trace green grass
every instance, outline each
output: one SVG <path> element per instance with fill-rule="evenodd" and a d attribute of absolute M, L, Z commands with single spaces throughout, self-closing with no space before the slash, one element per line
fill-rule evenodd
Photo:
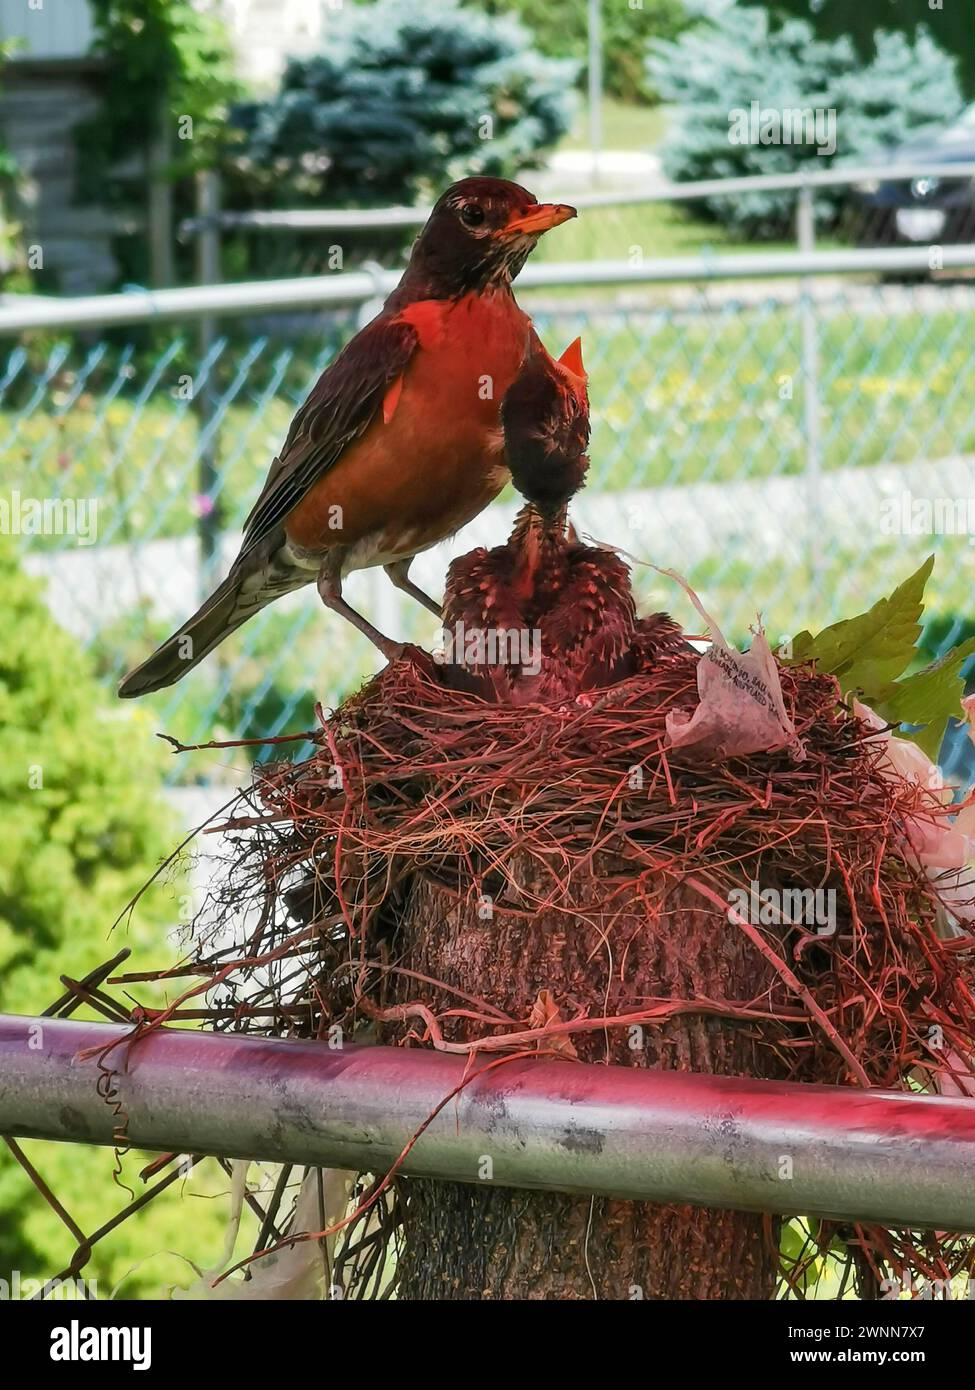
<path fill-rule="evenodd" d="M 836 619 L 854 617 L 891 592 L 933 552 L 937 553 L 926 610 L 932 620 L 970 612 L 971 583 L 957 560 L 959 542 L 953 538 L 925 537 L 870 538 L 870 546 L 854 550 L 828 547 L 816 583 L 803 537 L 797 536 L 793 548 L 767 556 L 747 549 L 718 553 L 684 572 L 729 641 L 746 648 L 759 615 L 773 647 L 806 628 L 815 632 Z M 633 572 L 634 592 L 639 612 L 669 611 L 691 633 L 702 633 L 702 621 L 677 583 L 651 569 L 644 560 L 681 569 L 679 537 L 654 535 L 651 524 L 641 540 L 629 542 L 639 557 Z"/>
<path fill-rule="evenodd" d="M 699 220 L 671 203 L 647 203 L 585 210 L 578 218 L 560 227 L 541 240 L 533 255 L 533 262 L 554 263 L 569 261 L 610 260 L 632 260 L 635 254 L 647 259 L 663 256 L 696 254 L 708 250 L 725 252 L 736 248 L 747 249 L 744 243 L 738 242 L 720 225 Z M 569 292 L 578 296 L 579 288 L 573 287 Z"/>
<path fill-rule="evenodd" d="M 584 209 L 577 219 L 563 225 L 541 239 L 532 257 L 533 263 L 602 260 L 632 260 L 635 253 L 644 259 L 706 253 L 735 254 L 754 252 L 796 251 L 797 243 L 789 228 L 784 226 L 779 240 L 763 240 L 758 244 L 716 222 L 697 217 L 684 207 L 663 201 Z M 817 243 L 818 250 L 849 249 L 844 243 L 832 237 L 822 236 Z M 578 296 L 579 288 L 573 287 L 566 292 Z M 587 297 L 601 293 L 586 290 Z"/>
<path fill-rule="evenodd" d="M 0 433 L 10 432 L 14 440 L 7 452 L 10 486 L 30 496 L 65 495 L 98 498 L 100 543 L 184 535 L 198 525 L 196 453 L 200 436 L 197 417 L 160 394 L 140 409 L 124 398 L 107 403 L 88 395 L 53 421 L 38 411 L 27 417 L 0 411 Z M 227 524 L 237 524 L 246 512 L 246 497 L 254 491 L 284 437 L 296 406 L 292 400 L 275 397 L 267 405 L 258 423 L 250 401 L 228 408 L 222 427 L 223 457 L 230 501 Z"/>
<path fill-rule="evenodd" d="M 593 483 L 601 488 L 731 480 L 799 473 L 805 466 L 799 323 L 795 308 L 740 309 L 731 305 L 725 311 L 687 318 L 559 315 L 540 319 L 540 330 L 554 352 L 581 331 L 593 406 Z M 898 316 L 843 311 L 820 321 L 824 469 L 943 457 L 975 449 L 975 414 L 970 393 L 957 388 L 970 373 L 972 351 L 966 316 L 952 311 Z"/>
<path fill-rule="evenodd" d="M 607 96 L 602 102 L 602 146 L 608 150 L 653 150 L 660 144 L 665 133 L 668 116 L 667 108 L 660 105 L 649 106 L 626 103 Z M 580 101 L 571 129 L 558 145 L 560 149 L 589 149 L 589 110 L 587 100 Z"/>

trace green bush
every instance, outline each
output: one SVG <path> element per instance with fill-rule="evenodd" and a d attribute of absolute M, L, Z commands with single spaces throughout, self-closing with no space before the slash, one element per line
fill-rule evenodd
<path fill-rule="evenodd" d="M 733 0 L 710 0 L 699 8 L 704 17 L 675 40 L 652 43 L 647 65 L 665 100 L 678 107 L 662 152 L 665 172 L 678 181 L 792 172 L 810 164 L 823 171 L 834 161 L 866 160 L 895 144 L 939 126 L 957 115 L 963 104 L 954 61 L 922 27 L 912 39 L 899 32 L 876 32 L 872 58 L 864 64 L 848 37 L 818 41 L 811 26 L 802 19 L 779 20 L 766 8 L 736 5 Z M 753 101 L 765 109 L 823 108 L 835 111 L 836 152 L 819 154 L 814 143 L 736 143 L 731 137 L 731 112 L 750 111 Z M 739 229 L 776 231 L 793 204 L 792 194 L 754 193 L 708 200 L 704 209 L 716 219 Z M 817 198 L 817 210 L 828 212 L 833 205 L 827 195 Z"/>
<path fill-rule="evenodd" d="M 37 1014 L 62 993 L 61 973 L 78 979 L 125 944 L 133 947 L 140 970 L 172 962 L 176 949 L 165 942 L 166 928 L 177 921 L 182 877 L 168 878 L 142 900 L 130 926 L 109 935 L 115 918 L 176 842 L 175 825 L 162 801 L 161 770 L 166 754 L 156 750 L 146 719 L 121 707 L 98 686 L 76 641 L 51 619 L 36 582 L 22 575 L 8 544 L 0 544 L 0 917 L 0 1011 Z M 23 1278 L 48 1279 L 66 1263 L 75 1243 L 0 1144 L 0 1279 L 19 1269 Z M 106 1294 L 141 1259 L 167 1247 L 196 1252 L 200 1227 L 207 1254 L 219 1247 L 218 1211 L 180 1208 L 174 1195 L 97 1248 L 86 1277 L 95 1277 Z M 73 1146 L 28 1144 L 43 1176 L 83 1229 L 93 1230 L 126 1201 L 126 1192 L 112 1183 L 112 1152 Z M 186 1266 L 173 1259 L 152 1262 L 125 1287 L 130 1291 L 161 1291 L 161 1281 L 180 1279 Z M 127 1161 L 128 1182 L 145 1160 L 135 1153 Z"/>
<path fill-rule="evenodd" d="M 100 200 L 121 190 L 110 182 L 118 164 L 144 152 L 157 136 L 161 118 L 170 125 L 173 152 L 171 173 L 178 178 L 194 167 L 211 167 L 228 136 L 225 117 L 227 102 L 239 94 L 229 42 L 219 19 L 188 0 L 89 0 L 95 32 L 92 51 L 107 62 L 98 114 L 78 127 L 82 190 Z"/>
<path fill-rule="evenodd" d="M 409 202 L 434 195 L 453 177 L 479 173 L 506 177 L 535 164 L 570 126 L 575 63 L 542 57 L 532 49 L 529 36 L 518 23 L 462 8 L 453 0 L 380 0 L 379 4 L 346 8 L 330 19 L 327 52 L 287 64 L 279 93 L 269 101 L 238 104 L 232 117 L 245 134 L 245 151 L 236 161 L 241 196 L 228 199 L 239 206 L 242 198 L 287 205 L 316 204 L 347 206 Z"/>
<path fill-rule="evenodd" d="M 967 5 L 928 3 L 899 5 L 889 0 L 858 0 L 854 6 L 846 0 L 776 0 L 776 8 L 792 15 L 808 19 L 820 38 L 848 35 L 864 58 L 871 54 L 875 31 L 880 28 L 898 29 L 912 35 L 920 24 L 927 22 L 936 25 L 939 44 L 958 59 L 962 85 L 967 100 L 975 99 L 975 47 L 971 40 L 971 12 Z"/>
<path fill-rule="evenodd" d="M 119 910 L 168 851 L 174 827 L 159 799 L 161 760 L 132 716 L 118 711 L 97 684 L 75 639 L 52 620 L 36 584 L 19 570 L 9 547 L 0 546 L 0 793 L 5 832 L 0 841 L 0 1006 L 22 1010 L 44 1006 L 58 990 L 58 973 L 83 971 L 109 952 L 108 931 Z"/>
<path fill-rule="evenodd" d="M 643 63 L 646 46 L 651 39 L 673 40 L 688 23 L 684 0 L 601 0 L 604 83 L 606 92 L 625 101 L 657 102 L 660 96 Z M 534 35 L 540 51 L 547 55 L 574 58 L 584 65 L 588 57 L 588 0 L 565 0 L 560 4 L 545 0 L 487 0 L 484 7 L 493 14 L 516 14 Z"/>

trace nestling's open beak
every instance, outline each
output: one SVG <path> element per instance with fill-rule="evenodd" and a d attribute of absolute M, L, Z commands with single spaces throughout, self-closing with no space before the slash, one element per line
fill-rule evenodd
<path fill-rule="evenodd" d="M 581 342 L 581 337 L 577 337 L 563 352 L 557 362 L 575 376 L 588 380 L 588 375 L 585 370 L 582 353 Z"/>
<path fill-rule="evenodd" d="M 512 217 L 504 227 L 504 233 L 540 234 L 577 216 L 577 210 L 570 205 L 541 203 L 533 206 L 526 212 Z"/>

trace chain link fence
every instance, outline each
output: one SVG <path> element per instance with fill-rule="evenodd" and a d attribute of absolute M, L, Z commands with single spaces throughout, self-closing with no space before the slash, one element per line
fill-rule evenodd
<path fill-rule="evenodd" d="M 590 483 L 573 508 L 578 529 L 627 552 L 642 605 L 669 608 L 694 632 L 701 626 L 677 585 L 653 567 L 674 567 L 690 580 L 727 635 L 743 642 L 760 614 L 773 642 L 863 610 L 936 551 L 923 643 L 931 658 L 975 628 L 971 602 L 975 529 L 975 287 L 962 269 L 945 278 L 885 278 L 873 253 L 846 253 L 859 273 L 834 272 L 827 252 L 815 274 L 730 278 L 719 265 L 694 280 L 669 284 L 658 263 L 626 276 L 610 292 L 593 267 L 565 268 L 566 284 L 519 292 L 552 352 L 582 335 L 593 410 Z M 96 326 L 121 317 L 102 300 L 86 328 L 47 321 L 11 337 L 11 321 L 0 358 L 0 428 L 5 462 L 0 521 L 24 548 L 26 567 L 45 581 L 52 612 L 74 631 L 106 685 L 112 685 L 190 612 L 233 557 L 245 517 L 298 404 L 383 284 L 360 276 L 347 298 L 309 312 L 251 310 L 199 325 L 198 310 L 158 295 L 137 323 Z M 313 587 L 266 608 L 177 686 L 147 698 L 134 716 L 187 742 L 219 737 L 267 737 L 311 726 L 315 699 L 334 705 L 374 668 L 377 655 L 361 636 L 322 609 Z M 352 576 L 347 593 L 384 631 L 429 645 L 436 638 L 436 620 L 393 588 L 379 570 Z M 440 593 L 449 556 L 503 540 L 518 500 L 508 493 L 452 542 L 420 557 L 413 573 L 423 588 Z M 971 778 L 970 745 L 956 730 L 942 756 L 950 776 Z M 764 275 L 781 268 L 770 256 Z"/>

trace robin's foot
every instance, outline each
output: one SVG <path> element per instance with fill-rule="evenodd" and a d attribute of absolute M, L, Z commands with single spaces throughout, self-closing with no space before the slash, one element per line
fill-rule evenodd
<path fill-rule="evenodd" d="M 395 587 L 408 594 L 437 617 L 442 619 L 442 606 L 434 600 L 408 578 L 408 573 L 413 557 L 384 565 L 385 572 Z"/>
<path fill-rule="evenodd" d="M 362 615 L 355 610 L 342 598 L 341 580 L 322 572 L 317 582 L 318 591 L 325 606 L 341 615 L 371 641 L 391 663 L 401 659 L 405 650 L 404 644 L 394 642 L 383 634 Z"/>

